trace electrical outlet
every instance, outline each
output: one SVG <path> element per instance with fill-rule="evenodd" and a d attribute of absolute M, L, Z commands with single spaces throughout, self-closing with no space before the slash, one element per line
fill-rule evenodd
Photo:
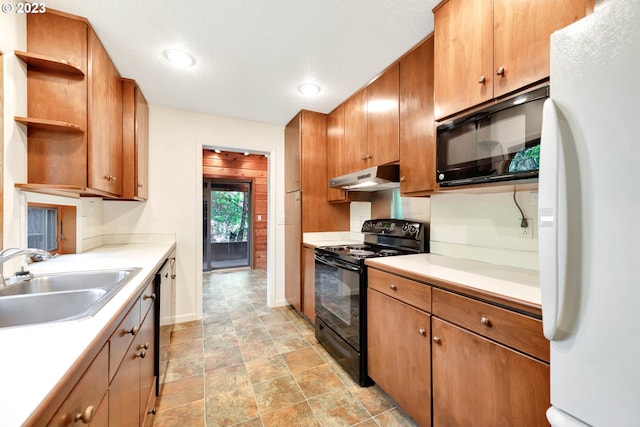
<path fill-rule="evenodd" d="M 534 239 L 534 224 L 532 218 L 526 218 L 527 222 L 527 227 L 521 227 L 522 221 L 522 217 L 519 217 L 516 222 L 518 230 L 517 232 L 519 237 L 523 239 Z"/>
<path fill-rule="evenodd" d="M 536 191 L 532 191 L 530 192 L 529 193 L 529 205 L 534 206 L 538 205 L 538 192 Z"/>

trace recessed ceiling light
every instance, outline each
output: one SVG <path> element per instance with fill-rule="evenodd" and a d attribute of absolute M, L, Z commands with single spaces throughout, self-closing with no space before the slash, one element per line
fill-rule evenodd
<path fill-rule="evenodd" d="M 300 84 L 297 88 L 298 92 L 306 96 L 313 96 L 317 95 L 320 91 L 321 89 L 317 84 L 313 83 L 302 83 L 304 84 Z"/>
<path fill-rule="evenodd" d="M 190 67 L 194 65 L 196 61 L 194 57 L 188 53 L 184 51 L 177 49 L 168 49 L 163 52 L 166 59 L 174 65 L 180 67 Z"/>

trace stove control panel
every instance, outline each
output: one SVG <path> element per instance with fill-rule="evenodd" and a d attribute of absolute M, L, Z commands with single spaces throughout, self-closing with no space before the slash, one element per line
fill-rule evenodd
<path fill-rule="evenodd" d="M 397 237 L 417 239 L 423 238 L 422 237 L 423 224 L 419 222 L 395 219 L 373 219 L 364 221 L 361 232 L 380 235 L 388 235 Z"/>

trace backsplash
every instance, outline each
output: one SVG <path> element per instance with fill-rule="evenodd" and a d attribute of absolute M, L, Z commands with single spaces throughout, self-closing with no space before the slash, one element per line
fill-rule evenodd
<path fill-rule="evenodd" d="M 431 252 L 449 256 L 487 262 L 495 264 L 538 270 L 537 205 L 537 192 L 516 192 L 518 203 L 528 219 L 528 228 L 521 228 L 521 215 L 513 200 L 513 193 L 468 194 L 458 193 L 442 193 L 431 196 Z"/>

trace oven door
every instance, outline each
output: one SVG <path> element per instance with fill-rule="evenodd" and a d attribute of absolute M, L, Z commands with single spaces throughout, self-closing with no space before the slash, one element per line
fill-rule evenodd
<path fill-rule="evenodd" d="M 360 338 L 361 326 L 361 300 L 364 296 L 361 287 L 363 272 L 363 267 L 343 261 L 337 258 L 315 252 L 315 284 L 316 316 L 358 352 L 362 351 Z"/>

